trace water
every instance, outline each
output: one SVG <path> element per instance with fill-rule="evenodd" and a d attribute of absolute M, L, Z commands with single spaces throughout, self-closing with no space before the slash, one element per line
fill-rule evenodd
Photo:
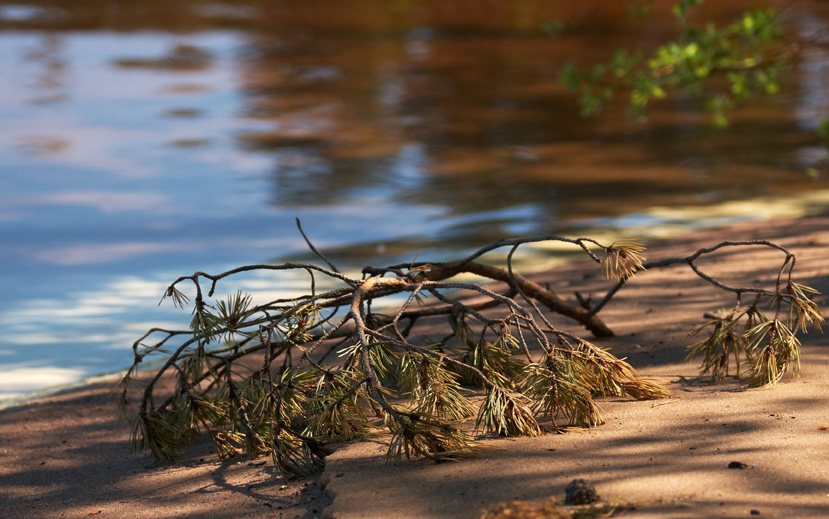
<path fill-rule="evenodd" d="M 731 131 L 716 133 L 689 100 L 677 99 L 656 109 L 647 125 L 625 120 L 618 105 L 601 119 L 580 120 L 573 97 L 557 84 L 557 70 L 567 59 L 598 60 L 620 44 L 650 45 L 668 29 L 644 33 L 617 11 L 598 15 L 586 5 L 570 6 L 563 14 L 548 2 L 498 1 L 483 10 L 467 2 L 329 2 L 318 0 L 281 6 L 268 2 L 141 2 L 5 3 L 0 6 L 0 303 L 0 400 L 126 366 L 131 362 L 130 344 L 150 326 L 185 327 L 190 315 L 156 304 L 170 280 L 197 270 L 217 272 L 242 264 L 310 257 L 293 221 L 298 217 L 318 247 L 345 269 L 414 259 L 448 259 L 500 238 L 548 232 L 627 236 L 820 209 L 828 204 L 826 179 L 809 179 L 802 173 L 818 151 L 810 131 L 828 111 L 826 46 L 810 45 L 785 81 L 784 93 L 734 114 Z M 258 275 L 219 287 L 229 293 L 240 287 L 263 296 L 301 292 L 304 279 Z M 787 14 L 802 34 L 823 30 L 829 17 L 820 3 L 801 2 Z M 538 22 L 559 18 L 579 21 L 581 28 L 554 39 L 543 34 Z"/>

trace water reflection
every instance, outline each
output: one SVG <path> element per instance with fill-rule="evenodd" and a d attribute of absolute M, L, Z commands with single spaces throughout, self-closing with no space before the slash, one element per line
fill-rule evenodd
<path fill-rule="evenodd" d="M 731 131 L 714 132 L 693 100 L 677 98 L 660 105 L 646 124 L 628 121 L 620 104 L 599 119 L 581 120 L 573 98 L 557 81 L 557 69 L 569 59 L 600 60 L 618 45 L 649 47 L 672 30 L 664 12 L 645 28 L 628 17 L 624 3 L 503 0 L 482 5 L 476 0 L 387 2 L 315 0 L 285 3 L 254 1 L 117 2 L 89 0 L 67 3 L 47 0 L 32 7 L 24 2 L 0 6 L 0 282 L 6 297 L 0 301 L 0 394 L 37 388 L 46 373 L 56 382 L 129 364 L 129 344 L 152 324 L 186 325 L 187 316 L 155 304 L 168 281 L 196 270 L 219 271 L 239 264 L 308 256 L 293 223 L 298 216 L 319 247 L 346 268 L 425 257 L 444 259 L 502 237 L 536 233 L 634 232 L 633 227 L 687 229 L 704 214 L 653 209 L 657 207 L 704 207 L 707 215 L 748 197 L 764 201 L 750 206 L 759 217 L 771 215 L 769 198 L 828 189 L 826 179 L 814 181 L 801 173 L 815 152 L 814 121 L 826 113 L 826 46 L 812 45 L 787 77 L 783 96 L 763 100 L 735 114 Z M 795 27 L 808 34 L 827 24 L 827 5 L 801 0 L 786 12 Z M 301 279 L 242 279 L 242 286 L 269 298 L 276 285 L 299 291 Z M 566 29 L 557 39 L 543 34 L 542 22 L 560 19 Z M 746 1 L 708 7 L 732 14 L 751 2 Z M 736 208 L 717 223 L 747 217 Z"/>
<path fill-rule="evenodd" d="M 406 32 L 366 35 L 345 31 L 332 34 L 302 33 L 294 39 L 280 35 L 260 35 L 242 69 L 250 115 L 273 124 L 267 131 L 243 134 L 240 139 L 246 147 L 275 156 L 273 199 L 276 205 L 335 204 L 389 190 L 400 201 L 442 205 L 454 213 L 472 213 L 530 203 L 538 207 L 537 229 L 555 227 L 560 221 L 636 211 L 649 205 L 708 203 L 784 190 L 809 189 L 797 150 L 815 141 L 792 115 L 791 98 L 765 101 L 734 116 L 733 131 L 724 133 L 713 130 L 699 113 L 699 103 L 680 99 L 655 112 L 649 125 L 630 122 L 614 113 L 604 120 L 580 121 L 572 97 L 556 83 L 558 67 L 575 55 L 588 60 L 596 55 L 596 33 L 589 30 L 553 39 L 515 29 L 506 21 L 502 27 L 462 31 L 439 27 L 414 27 Z M 399 189 L 395 166 L 404 150 L 417 149 L 420 178 L 413 184 L 409 174 Z M 627 43 L 624 28 L 617 27 L 601 40 L 604 45 Z M 787 86 L 796 91 L 800 78 L 792 75 Z M 483 222 L 476 231 L 484 233 L 493 222 Z"/>

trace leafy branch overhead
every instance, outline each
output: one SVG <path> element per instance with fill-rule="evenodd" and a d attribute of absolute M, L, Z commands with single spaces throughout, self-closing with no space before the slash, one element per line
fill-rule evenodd
<path fill-rule="evenodd" d="M 683 0 L 675 4 L 673 12 L 680 32 L 676 39 L 659 46 L 647 55 L 639 50 L 617 49 L 609 60 L 585 68 L 571 62 L 560 70 L 560 79 L 571 91 L 579 93 L 582 116 L 595 115 L 621 91 L 629 95 L 628 108 L 632 117 L 643 118 L 651 101 L 664 99 L 672 92 L 683 92 L 691 97 L 703 99 L 707 110 L 712 114 L 714 126 L 723 127 L 729 123 L 725 113 L 756 95 L 776 94 L 779 90 L 778 78 L 789 66 L 798 48 L 796 44 L 783 39 L 784 31 L 776 11 L 772 9 L 755 9 L 745 12 L 734 22 L 719 28 L 713 24 L 696 25 L 688 21 L 689 11 L 702 0 Z M 645 17 L 653 2 L 638 5 L 635 15 Z"/>
<path fill-rule="evenodd" d="M 193 285 L 193 316 L 189 330 L 152 329 L 133 344 L 135 362 L 123 379 L 122 409 L 133 425 L 134 444 L 162 460 L 172 460 L 199 430 L 207 431 L 220 454 L 272 455 L 275 466 L 289 476 L 319 470 L 328 443 L 367 437 L 385 429 L 390 434 L 389 461 L 419 455 L 440 461 L 474 454 L 476 435 L 541 435 L 540 417 L 584 427 L 603 423 L 597 397 L 627 395 L 640 399 L 663 398 L 670 393 L 657 381 L 642 378 L 628 363 L 580 336 L 561 330 L 550 321 L 551 313 L 565 316 L 600 338 L 614 333 L 597 315 L 635 273 L 673 265 L 685 265 L 714 288 L 736 294 L 736 308 L 713 317 L 710 337 L 692 346 L 689 354 L 703 356 L 702 372 L 720 378 L 728 373 L 730 359 L 747 366 L 752 384 L 775 384 L 788 369 L 797 374 L 799 367 L 799 344 L 794 334 L 823 321 L 809 288 L 792 281 L 795 257 L 785 249 L 766 241 L 724 242 L 686 257 L 647 263 L 642 243 L 634 240 L 605 245 L 591 239 L 542 236 L 495 242 L 456 262 L 366 267 L 359 278 L 342 274 L 310 244 L 327 266 L 299 263 L 248 265 L 216 275 L 200 272 L 175 280 L 163 295 L 179 307 L 190 304 L 181 285 Z M 599 302 L 574 304 L 514 271 L 513 258 L 523 245 L 538 242 L 561 242 L 579 249 L 600 265 L 613 285 Z M 700 269 L 697 260 L 724 247 L 760 246 L 780 251 L 785 256 L 774 289 L 729 286 Z M 240 291 L 224 299 L 214 297 L 218 283 L 243 272 L 298 271 L 308 275 L 308 292 L 302 296 L 256 304 Z M 508 249 L 506 269 L 483 263 L 482 258 L 496 249 Z M 475 274 L 487 283 L 458 280 L 459 274 Z M 316 289 L 322 277 L 336 287 L 323 291 Z M 764 300 L 773 304 L 770 316 L 760 309 Z M 145 374 L 139 368 L 157 358 Z M 745 295 L 753 298 L 748 306 L 741 305 Z"/>

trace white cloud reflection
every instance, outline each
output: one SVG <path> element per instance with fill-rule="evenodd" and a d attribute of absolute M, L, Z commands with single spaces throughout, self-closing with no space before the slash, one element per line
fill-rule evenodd
<path fill-rule="evenodd" d="M 0 343 L 6 346 L 0 353 L 11 362 L 0 363 L 0 406 L 33 391 L 76 382 L 90 376 L 127 367 L 132 360 L 131 345 L 151 328 L 187 329 L 190 319 L 190 308 L 177 309 L 168 301 L 158 306 L 162 294 L 174 277 L 156 272 L 154 280 L 133 276 L 123 277 L 89 291 L 58 295 L 54 298 L 40 298 L 21 301 L 16 307 L 0 314 Z M 292 298 L 306 294 L 310 288 L 308 274 L 303 270 L 274 272 L 259 272 L 224 282 L 217 292 L 217 298 L 239 289 L 251 293 L 257 303 L 275 299 Z M 318 292 L 334 287 L 318 278 Z M 192 289 L 186 282 L 181 288 L 192 297 Z"/>
<path fill-rule="evenodd" d="M 40 298 L 22 301 L 17 307 L 0 315 L 0 343 L 25 345 L 79 342 L 101 342 L 100 337 L 105 336 L 112 342 L 121 342 L 130 337 L 124 344 L 130 344 L 141 334 L 135 335 L 139 331 L 149 327 L 147 322 L 139 316 L 130 317 L 137 313 L 144 314 L 155 309 L 168 283 L 161 280 L 143 280 L 131 276 L 105 285 L 99 289 L 75 294 L 63 294 L 53 299 Z"/>
<path fill-rule="evenodd" d="M 177 242 L 173 243 L 153 242 L 125 242 L 123 243 L 98 243 L 82 244 L 64 247 L 58 247 L 32 252 L 32 256 L 38 261 L 51 264 L 65 266 L 98 264 L 129 259 L 137 256 L 160 253 L 177 252 L 190 252 L 204 248 L 195 242 Z"/>
<path fill-rule="evenodd" d="M 20 200 L 16 205 L 26 205 L 37 204 L 75 206 L 91 207 L 105 213 L 132 211 L 142 211 L 157 210 L 169 205 L 169 197 L 158 193 L 115 192 L 105 191 L 66 191 L 68 192 L 50 193 L 42 194 Z"/>
<path fill-rule="evenodd" d="M 0 366 L 0 404 L 5 400 L 9 400 L 21 396 L 26 393 L 46 387 L 71 383 L 76 381 L 84 376 L 84 371 L 80 369 L 51 366 Z"/>
<path fill-rule="evenodd" d="M 158 174 L 158 167 L 135 159 L 126 158 L 117 152 L 119 143 L 129 142 L 136 146 L 142 143 L 150 147 L 158 137 L 152 131 L 122 129 L 106 127 L 83 126 L 78 121 L 53 118 L 48 120 L 28 121 L 15 121 L 15 125 L 7 124 L 0 124 L 0 138 L 11 143 L 18 152 L 29 158 L 33 156 L 42 158 L 59 159 L 62 165 L 98 171 L 128 179 L 142 179 L 154 177 Z M 54 155 L 40 153 L 44 146 L 32 144 L 54 142 L 59 139 L 66 144 Z M 44 133 L 42 128 L 49 128 L 49 133 Z"/>

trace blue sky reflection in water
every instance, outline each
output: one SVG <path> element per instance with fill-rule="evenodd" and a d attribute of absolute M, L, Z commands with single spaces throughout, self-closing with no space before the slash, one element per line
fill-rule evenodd
<path fill-rule="evenodd" d="M 392 204 L 375 197 L 358 207 L 275 207 L 269 204 L 271 159 L 237 148 L 234 132 L 256 129 L 259 122 L 236 117 L 242 108 L 234 85 L 232 52 L 240 46 L 236 35 L 224 33 L 199 34 L 190 38 L 155 34 L 0 34 L 0 114 L 0 190 L 0 260 L 3 266 L 0 278 L 4 297 L 0 303 L 0 396 L 126 366 L 131 361 L 129 345 L 150 326 L 162 324 L 179 328 L 187 322 L 186 314 L 155 306 L 168 283 L 179 275 L 199 269 L 217 270 L 248 262 L 260 262 L 303 249 L 293 223 L 297 216 L 318 236 L 321 247 L 361 240 L 354 232 L 369 225 L 374 239 L 418 232 L 411 224 L 442 213 L 441 208 Z M 179 42 L 194 39 L 214 56 L 215 63 L 205 70 L 166 72 L 150 69 L 122 70 L 113 63 L 124 56 L 161 56 Z"/>
<path fill-rule="evenodd" d="M 826 188 L 826 182 L 807 180 L 802 172 L 811 141 L 804 137 L 813 117 L 825 111 L 825 51 L 806 59 L 792 76 L 787 95 L 734 118 L 735 132 L 718 134 L 681 99 L 643 126 L 613 114 L 602 120 L 580 121 L 572 98 L 556 82 L 556 68 L 575 56 L 595 57 L 595 36 L 556 40 L 498 18 L 489 26 L 460 30 L 456 21 L 411 19 L 393 26 L 315 27 L 319 20 L 292 20 L 292 27 L 184 31 L 179 28 L 4 29 L 0 22 L 0 244 L 0 398 L 129 365 L 131 343 L 151 326 L 186 327 L 189 314 L 156 304 L 169 281 L 197 270 L 217 272 L 242 264 L 309 257 L 293 223 L 298 216 L 317 245 L 347 267 L 423 258 L 448 258 L 499 238 L 552 231 L 583 234 L 585 224 L 635 221 L 648 207 L 697 205 Z M 276 277 L 254 275 L 220 287 L 220 293 L 242 288 L 264 296 L 275 295 Z M 41 15 L 37 8 L 3 6 L 0 18 L 13 25 Z M 303 280 L 283 278 L 281 296 L 302 292 Z M 804 143 L 772 150 L 782 134 Z M 613 33 L 605 44 L 619 44 L 619 35 Z"/>

